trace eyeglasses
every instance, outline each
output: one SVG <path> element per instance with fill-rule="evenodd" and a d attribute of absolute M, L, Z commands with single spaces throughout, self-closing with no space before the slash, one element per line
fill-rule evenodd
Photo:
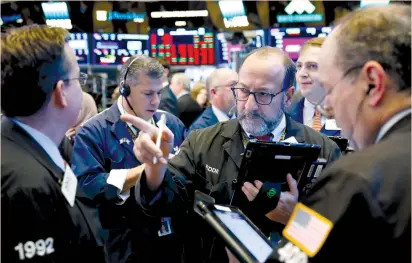
<path fill-rule="evenodd" d="M 245 88 L 239 87 L 237 83 L 236 86 L 231 88 L 232 91 L 236 100 L 239 101 L 247 101 L 250 95 L 252 94 L 257 104 L 264 105 L 268 105 L 272 103 L 273 98 L 282 93 L 283 91 L 278 92 L 274 94 L 263 92 L 253 92 Z"/>
<path fill-rule="evenodd" d="M 78 78 L 64 79 L 63 81 L 79 80 L 80 85 L 86 85 L 88 77 L 89 76 L 85 73 L 81 72 L 80 71 L 79 76 Z"/>

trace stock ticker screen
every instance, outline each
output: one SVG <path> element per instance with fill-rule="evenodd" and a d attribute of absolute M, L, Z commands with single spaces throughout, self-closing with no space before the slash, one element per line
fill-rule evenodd
<path fill-rule="evenodd" d="M 326 37 L 331 31 L 331 27 L 301 27 L 299 28 L 274 28 L 270 29 L 270 33 L 269 44 L 271 46 L 280 48 L 287 52 L 291 59 L 295 61 L 298 59 L 299 52 L 302 47 L 304 43 L 312 38 L 319 37 Z"/>
<path fill-rule="evenodd" d="M 68 44 L 74 49 L 75 55 L 76 55 L 78 64 L 83 65 L 89 64 L 90 62 L 89 44 L 88 39 L 88 34 L 86 33 L 70 33 L 70 38 Z"/>
<path fill-rule="evenodd" d="M 266 45 L 266 35 L 265 30 L 261 29 L 257 30 L 246 30 L 242 31 L 244 38 L 242 44 L 239 44 L 242 40 L 236 37 L 233 33 L 225 32 L 217 33 L 216 43 L 217 64 L 227 64 L 231 62 L 231 52 L 238 51 L 244 53 L 248 53 L 255 49 L 260 48 Z"/>
<path fill-rule="evenodd" d="M 197 29 L 155 29 L 150 32 L 150 53 L 151 57 L 163 57 L 171 63 L 171 65 L 215 65 L 215 57 L 214 36 L 211 30 L 203 28 L 199 28 Z"/>
<path fill-rule="evenodd" d="M 149 56 L 148 43 L 149 36 L 140 34 L 123 34 L 101 33 L 93 33 L 92 42 L 92 47 L 93 51 L 92 56 L 92 64 L 99 65 L 121 65 L 125 63 L 130 56 L 139 55 L 143 54 Z"/>

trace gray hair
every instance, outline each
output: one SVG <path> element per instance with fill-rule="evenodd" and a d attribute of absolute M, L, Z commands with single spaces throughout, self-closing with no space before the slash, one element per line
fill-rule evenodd
<path fill-rule="evenodd" d="M 374 60 L 381 64 L 381 65 L 394 81 L 397 86 L 400 90 L 411 90 L 411 7 L 408 5 L 396 4 L 391 4 L 387 6 L 374 7 L 359 9 L 345 16 L 337 25 L 336 39 L 338 44 L 338 53 L 336 57 L 336 63 L 344 72 L 353 68 L 360 67 L 368 61 Z"/>
<path fill-rule="evenodd" d="M 136 85 L 139 81 L 138 77 L 141 72 L 152 79 L 160 79 L 163 75 L 164 68 L 160 63 L 153 59 L 145 55 L 139 55 L 130 57 L 122 67 L 120 71 L 120 82 L 123 81 L 128 67 L 129 67 L 129 71 L 128 70 L 126 82 L 132 85 Z M 133 63 L 129 66 L 129 65 L 133 60 Z"/>
<path fill-rule="evenodd" d="M 172 78 L 176 79 L 177 80 L 182 83 L 184 88 L 186 91 L 190 91 L 190 78 L 186 75 L 183 73 L 175 73 Z"/>

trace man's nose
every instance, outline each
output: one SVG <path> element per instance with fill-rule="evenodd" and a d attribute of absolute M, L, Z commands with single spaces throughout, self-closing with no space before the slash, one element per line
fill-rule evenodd
<path fill-rule="evenodd" d="M 249 96 L 247 100 L 245 105 L 245 109 L 249 112 L 250 112 L 258 108 L 258 105 L 255 99 L 254 94 L 249 94 Z"/>

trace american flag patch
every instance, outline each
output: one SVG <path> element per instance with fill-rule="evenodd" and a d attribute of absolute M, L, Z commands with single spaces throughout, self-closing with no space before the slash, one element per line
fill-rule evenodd
<path fill-rule="evenodd" d="M 283 235 L 289 240 L 297 246 L 309 256 L 312 257 L 316 255 L 326 240 L 333 226 L 332 222 L 315 211 L 300 203 L 298 203 L 295 208 L 290 220 L 287 225 L 283 231 Z"/>

